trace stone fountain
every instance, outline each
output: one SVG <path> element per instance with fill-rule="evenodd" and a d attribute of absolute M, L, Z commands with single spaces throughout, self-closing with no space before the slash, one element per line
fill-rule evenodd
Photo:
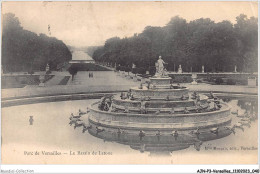
<path fill-rule="evenodd" d="M 130 88 L 128 92 L 119 94 L 112 96 L 103 97 L 99 102 L 94 103 L 88 107 L 88 128 L 89 133 L 97 137 L 104 139 L 130 145 L 133 149 L 146 150 L 150 151 L 154 150 L 165 151 L 171 151 L 183 149 L 202 141 L 204 135 L 211 139 L 215 139 L 229 135 L 232 131 L 226 131 L 231 122 L 230 107 L 225 103 L 218 100 L 210 99 L 205 95 L 199 94 L 195 92 L 191 93 L 188 88 L 180 85 L 175 85 L 171 83 L 171 78 L 167 75 L 167 71 L 164 67 L 165 62 L 160 57 L 156 63 L 156 73 L 154 77 L 150 78 L 150 83 L 146 84 L 140 84 L 140 86 Z M 175 137 L 175 140 L 169 140 L 169 137 Z M 198 139 L 198 135 L 203 136 Z M 224 131 L 229 133 L 220 133 Z M 157 142 L 157 144 L 151 142 Z"/>

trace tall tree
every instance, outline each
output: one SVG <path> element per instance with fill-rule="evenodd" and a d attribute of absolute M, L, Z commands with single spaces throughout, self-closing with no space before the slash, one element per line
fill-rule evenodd
<path fill-rule="evenodd" d="M 224 21 L 216 23 L 208 18 L 202 18 L 191 21 L 189 23 L 183 18 L 176 16 L 171 19 L 164 27 L 159 27 L 147 26 L 141 34 L 136 34 L 132 37 L 122 39 L 115 37 L 107 40 L 103 48 L 102 46 L 94 52 L 93 57 L 96 61 L 117 63 L 123 66 L 129 66 L 133 63 L 137 65 L 138 68 L 142 68 L 148 70 L 153 66 L 159 55 L 162 55 L 164 60 L 168 63 L 167 69 L 171 71 L 176 70 L 178 65 L 181 64 L 184 71 L 197 71 L 201 71 L 201 66 L 204 65 L 206 72 L 217 71 L 233 71 L 236 64 L 239 71 L 257 71 L 257 32 L 258 28 L 257 19 L 253 17 L 248 19 L 244 14 L 237 17 L 237 22 L 234 26 L 230 21 Z"/>
<path fill-rule="evenodd" d="M 38 35 L 30 31 L 24 30 L 21 25 L 18 18 L 12 13 L 8 13 L 3 15 L 3 21 L 2 44 L 2 63 L 4 72 L 8 72 L 25 71 L 30 72 L 34 70 L 44 70 L 48 62 L 51 70 L 55 70 L 58 64 L 61 64 L 70 60 L 71 60 L 72 56 L 66 45 L 61 41 L 53 37 L 49 37 L 43 34 Z"/>

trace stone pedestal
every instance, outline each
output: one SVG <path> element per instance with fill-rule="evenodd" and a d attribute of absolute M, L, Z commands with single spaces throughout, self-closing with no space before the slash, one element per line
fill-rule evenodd
<path fill-rule="evenodd" d="M 151 85 L 152 84 L 157 86 L 160 85 L 169 85 L 171 81 L 171 78 L 170 77 L 167 77 L 163 78 L 150 78 Z"/>
<path fill-rule="evenodd" d="M 197 80 L 196 82 L 197 76 L 197 74 L 192 74 L 192 79 L 194 80 L 190 83 L 193 85 L 197 85 Z"/>
<path fill-rule="evenodd" d="M 45 76 L 44 75 L 40 75 L 39 80 L 40 80 L 39 87 L 44 87 L 45 85 L 43 82 L 45 78 Z"/>

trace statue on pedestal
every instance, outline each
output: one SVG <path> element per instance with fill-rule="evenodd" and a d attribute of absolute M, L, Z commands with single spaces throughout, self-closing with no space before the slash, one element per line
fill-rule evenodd
<path fill-rule="evenodd" d="M 167 76 L 167 71 L 164 66 L 164 64 L 166 64 L 162 59 L 160 55 L 159 58 L 155 64 L 156 68 L 156 72 L 155 76 L 158 77 L 163 77 Z"/>
<path fill-rule="evenodd" d="M 182 73 L 182 69 L 181 65 L 179 65 L 178 72 L 178 73 Z"/>
<path fill-rule="evenodd" d="M 50 69 L 49 64 L 47 62 L 46 68 L 46 72 L 48 72 Z"/>

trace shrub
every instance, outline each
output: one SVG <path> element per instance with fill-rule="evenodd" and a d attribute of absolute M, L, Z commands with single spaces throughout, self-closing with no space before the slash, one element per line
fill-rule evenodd
<path fill-rule="evenodd" d="M 75 74 L 76 75 L 78 71 L 78 67 L 74 66 L 71 66 L 68 70 L 69 72 L 72 76 L 72 82 L 74 79 Z"/>
<path fill-rule="evenodd" d="M 197 83 L 202 83 L 202 81 L 203 80 L 199 79 L 198 78 Z"/>
<path fill-rule="evenodd" d="M 223 79 L 221 78 L 217 78 L 215 81 L 216 84 L 222 84 L 223 83 Z"/>
<path fill-rule="evenodd" d="M 155 66 L 151 66 L 149 69 L 149 73 L 152 75 L 155 75 L 156 71 L 156 67 Z"/>
<path fill-rule="evenodd" d="M 132 71 L 133 74 L 137 74 L 137 68 L 133 68 Z"/>
<path fill-rule="evenodd" d="M 27 84 L 27 81 L 26 80 L 22 80 L 21 83 L 22 84 Z"/>
<path fill-rule="evenodd" d="M 131 72 L 131 68 L 129 67 L 125 67 L 125 71 L 127 72 Z"/>
<path fill-rule="evenodd" d="M 233 79 L 228 79 L 227 81 L 227 85 L 236 85 L 236 81 Z"/>
<path fill-rule="evenodd" d="M 34 74 L 34 71 L 32 70 L 30 70 L 29 69 L 28 74 L 32 74 L 30 75 Z"/>
<path fill-rule="evenodd" d="M 144 68 L 136 68 L 136 73 L 139 74 L 145 74 L 146 73 L 146 69 Z"/>
<path fill-rule="evenodd" d="M 210 77 L 209 80 L 209 82 L 215 82 L 215 79 L 212 77 Z"/>

